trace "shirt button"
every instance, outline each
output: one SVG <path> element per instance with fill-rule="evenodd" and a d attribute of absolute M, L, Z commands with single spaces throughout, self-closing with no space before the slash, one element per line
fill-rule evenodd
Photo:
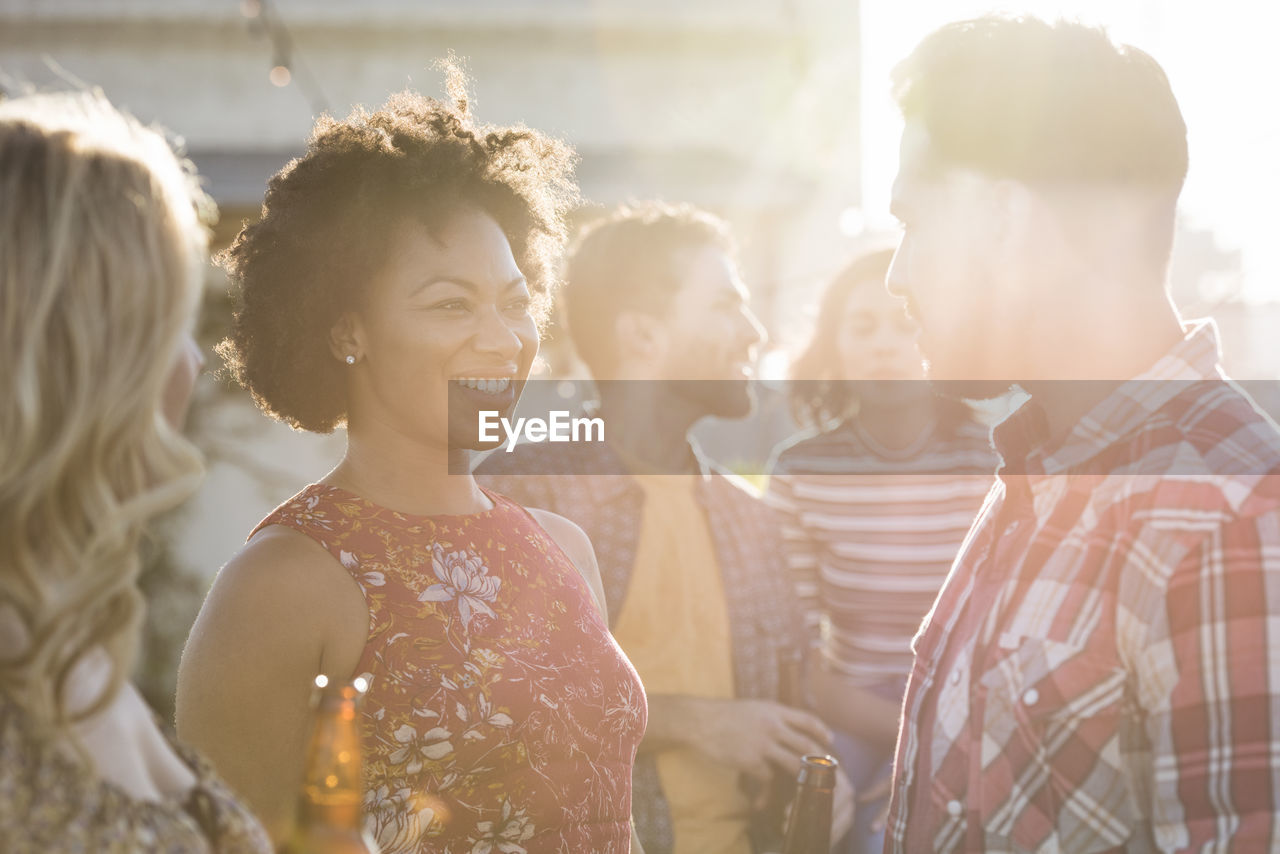
<path fill-rule="evenodd" d="M 1034 687 L 1025 692 L 1022 696 L 1023 703 L 1028 706 L 1036 705 L 1039 699 L 1039 693 Z"/>
<path fill-rule="evenodd" d="M 947 803 L 946 807 L 948 814 L 954 817 L 959 817 L 963 810 L 962 804 L 957 800 L 952 800 Z"/>
<path fill-rule="evenodd" d="M 961 673 L 958 667 L 951 672 L 950 677 L 950 681 L 952 685 L 957 685 L 960 681 L 961 677 Z"/>

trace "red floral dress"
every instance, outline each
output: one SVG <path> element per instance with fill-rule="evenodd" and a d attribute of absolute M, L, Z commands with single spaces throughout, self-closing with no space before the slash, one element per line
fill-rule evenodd
<path fill-rule="evenodd" d="M 630 848 L 631 768 L 646 722 L 646 701 L 638 676 L 610 634 L 585 582 L 558 546 L 520 505 L 491 492 L 492 510 L 467 516 L 412 516 L 382 508 L 344 489 L 313 484 L 273 512 L 259 527 L 276 524 L 296 529 L 320 543 L 344 566 L 363 592 L 370 611 L 369 637 L 356 673 L 370 682 L 363 709 L 367 823 L 384 852 L 442 852 L 474 854 L 536 852 L 625 852 Z"/>

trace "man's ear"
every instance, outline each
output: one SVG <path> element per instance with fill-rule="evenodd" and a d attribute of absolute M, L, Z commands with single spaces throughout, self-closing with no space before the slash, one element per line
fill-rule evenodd
<path fill-rule="evenodd" d="M 330 329 L 329 338 L 330 349 L 335 358 L 344 363 L 352 364 L 359 361 L 364 355 L 363 339 L 364 335 L 362 327 L 357 316 L 349 311 L 342 314 Z"/>
<path fill-rule="evenodd" d="M 1009 179 L 998 179 L 990 182 L 988 214 L 991 218 L 998 245 L 1005 247 L 1024 246 L 1030 237 L 1038 232 L 1038 219 L 1043 216 L 1042 206 L 1031 187 L 1020 181 Z"/>
<path fill-rule="evenodd" d="M 615 334 L 620 362 L 635 360 L 648 362 L 658 358 L 665 345 L 665 338 L 660 320 L 646 313 L 629 311 L 619 314 L 615 322 Z"/>

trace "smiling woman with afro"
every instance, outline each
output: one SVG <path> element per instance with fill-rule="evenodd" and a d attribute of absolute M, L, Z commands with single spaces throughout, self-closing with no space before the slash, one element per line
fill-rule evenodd
<path fill-rule="evenodd" d="M 362 680 L 364 827 L 385 853 L 473 850 L 513 843 L 532 850 L 631 851 L 631 770 L 646 718 L 643 687 L 606 627 L 600 578 L 590 543 L 573 523 L 479 488 L 467 468 L 469 450 L 485 447 L 476 432 L 479 412 L 510 415 L 536 356 L 540 324 L 547 313 L 567 209 L 576 199 L 567 146 L 524 127 L 481 127 L 461 108 L 405 92 L 378 110 L 319 120 L 304 154 L 271 179 L 260 221 L 246 227 L 223 257 L 239 298 L 234 330 L 220 352 L 265 412 L 312 432 L 346 425 L 347 452 L 336 468 L 272 512 L 219 574 L 192 631 L 179 672 L 177 719 L 180 732 L 210 756 L 280 842 L 290 836 L 290 811 L 305 767 L 310 688 L 319 671 L 337 688 Z"/>

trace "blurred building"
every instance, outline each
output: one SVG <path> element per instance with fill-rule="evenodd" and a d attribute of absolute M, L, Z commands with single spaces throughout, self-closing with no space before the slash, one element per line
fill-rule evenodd
<path fill-rule="evenodd" d="M 1280 330 L 1280 302 L 1253 303 L 1244 299 L 1244 275 L 1241 251 L 1222 247 L 1214 231 L 1195 227 L 1180 218 L 1170 264 L 1169 277 L 1171 296 L 1185 318 L 1212 317 L 1218 325 L 1223 365 L 1228 375 L 1243 382 L 1254 399 L 1273 417 L 1280 416 L 1280 349 L 1277 345 L 1276 330 Z"/>
<path fill-rule="evenodd" d="M 846 0 L 465 0 L 374 0 L 357 4 L 329 0 L 0 0 L 0 68 L 12 80 L 48 84 L 62 73 L 96 86 L 144 119 L 156 119 L 180 134 L 224 211 L 228 231 L 257 210 L 266 178 L 300 150 L 315 113 L 326 109 L 342 115 L 354 104 L 378 105 L 390 92 L 408 86 L 438 95 L 443 87 L 432 63 L 452 50 L 467 61 L 478 117 L 496 123 L 522 122 L 568 139 L 581 152 L 580 179 L 587 199 L 606 205 L 630 198 L 659 196 L 698 202 L 730 217 L 745 240 L 750 267 L 773 298 L 779 284 L 812 271 L 836 231 L 836 214 L 859 201 L 857 3 Z M 275 65 L 289 69 L 287 86 L 274 86 L 268 74 Z"/>

